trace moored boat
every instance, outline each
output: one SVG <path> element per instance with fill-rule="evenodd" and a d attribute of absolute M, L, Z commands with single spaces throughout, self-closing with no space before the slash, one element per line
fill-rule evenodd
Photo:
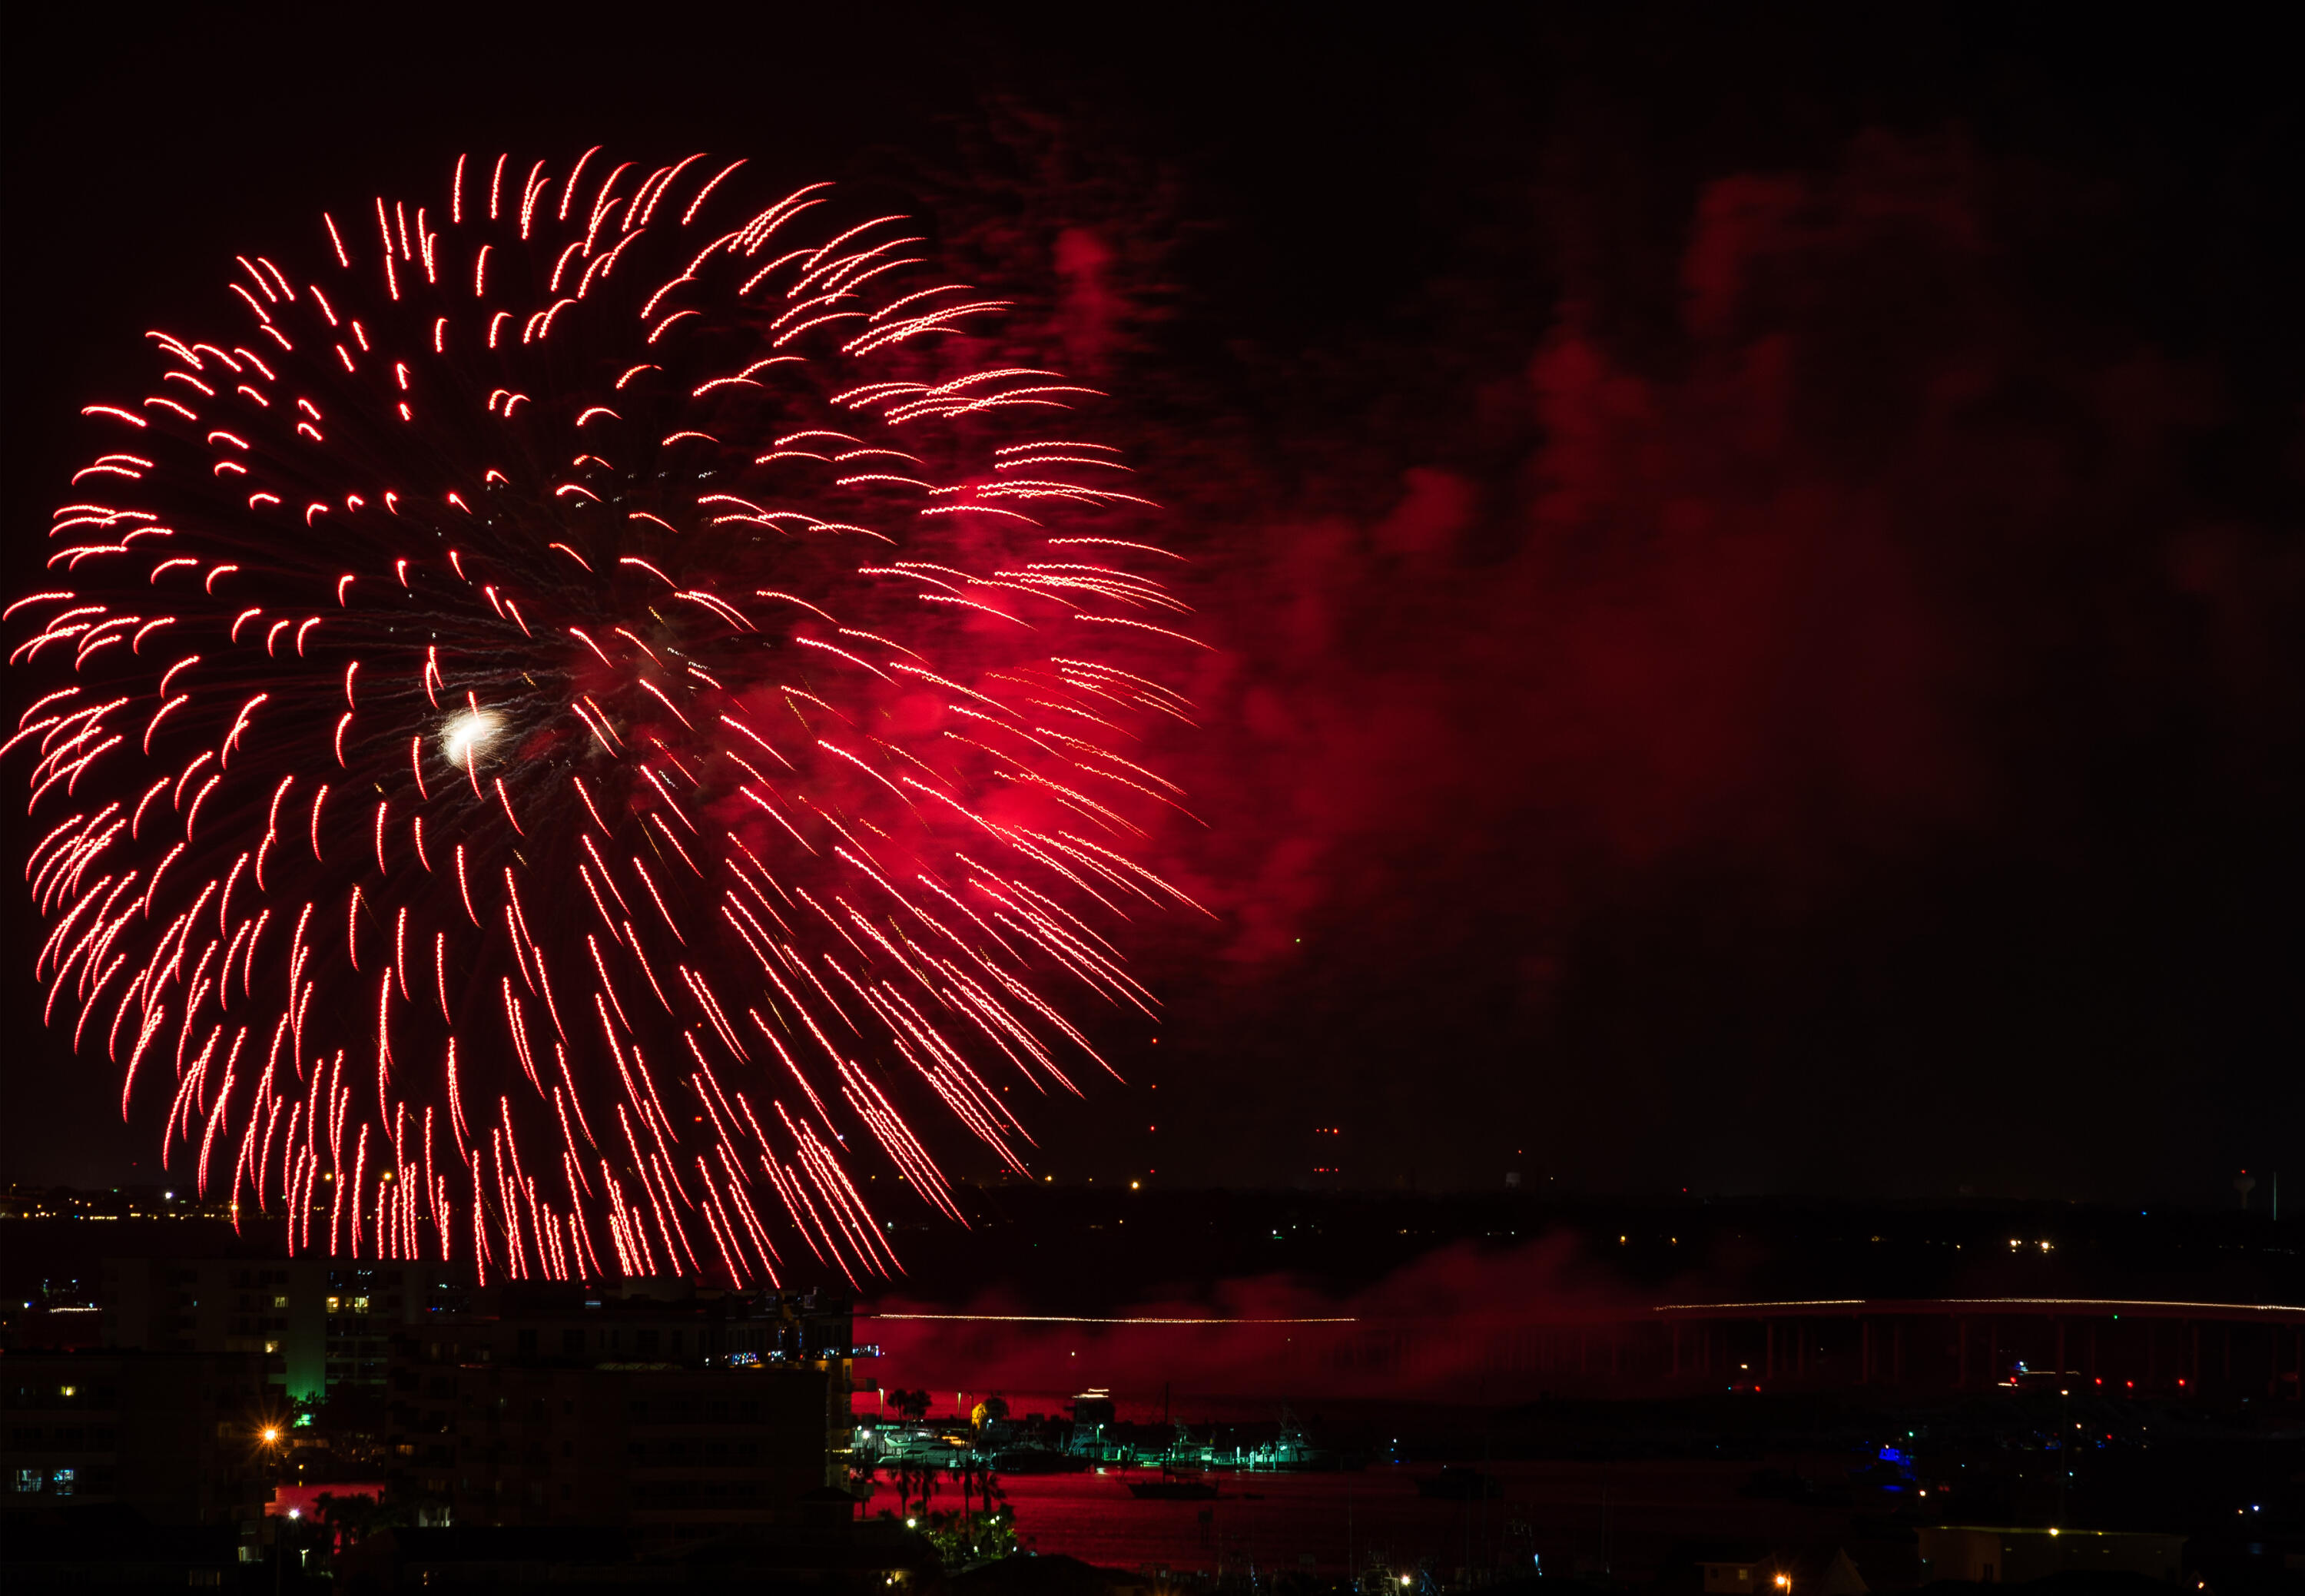
<path fill-rule="evenodd" d="M 1181 1472 L 1164 1466 L 1158 1478 L 1130 1481 L 1127 1487 L 1132 1496 L 1139 1499 L 1169 1500 L 1209 1500 L 1221 1495 L 1217 1485 L 1191 1472 Z"/>

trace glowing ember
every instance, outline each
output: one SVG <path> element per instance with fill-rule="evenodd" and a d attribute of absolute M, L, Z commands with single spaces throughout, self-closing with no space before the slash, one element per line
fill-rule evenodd
<path fill-rule="evenodd" d="M 498 729 L 497 718 L 486 711 L 468 710 L 451 716 L 445 726 L 441 738 L 442 750 L 449 764 L 460 766 L 469 764 L 479 748 L 485 747 Z"/>

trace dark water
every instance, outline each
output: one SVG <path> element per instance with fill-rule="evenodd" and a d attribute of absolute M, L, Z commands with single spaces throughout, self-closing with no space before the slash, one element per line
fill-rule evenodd
<path fill-rule="evenodd" d="M 1359 1473 L 1211 1476 L 1223 1493 L 1213 1502 L 1172 1502 L 1134 1499 L 1120 1473 L 1003 1478 L 1021 1539 L 1036 1552 L 1066 1554 L 1108 1567 L 1269 1575 L 1306 1570 L 1331 1577 L 1356 1565 L 1412 1573 L 1418 1568 L 1451 1583 L 1461 1568 L 1529 1573 L 1539 1558 L 1547 1575 L 1612 1569 L 1620 1577 L 1646 1577 L 1684 1541 L 1730 1538 L 1854 1545 L 1850 1514 L 1743 1497 L 1754 1464 L 1678 1461 L 1598 1464 L 1546 1461 L 1479 1464 L 1502 1482 L 1501 1498 L 1467 1503 L 1429 1499 L 1418 1495 L 1415 1477 L 1437 1472 L 1438 1464 L 1374 1466 Z"/>

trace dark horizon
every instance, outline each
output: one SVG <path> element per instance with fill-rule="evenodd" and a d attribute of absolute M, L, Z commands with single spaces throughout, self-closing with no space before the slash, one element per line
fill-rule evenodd
<path fill-rule="evenodd" d="M 459 149 L 709 149 L 919 209 L 957 268 L 1017 301 L 1020 332 L 1114 394 L 1105 419 L 1161 501 L 1216 657 L 1197 683 L 1203 728 L 1160 750 L 1212 824 L 1159 837 L 1161 861 L 1219 911 L 1133 926 L 1132 969 L 1164 1000 L 1160 1026 L 1098 1022 L 1119 1072 L 1030 1116 L 1035 1174 L 1183 1187 L 1362 1186 L 1673 1192 L 2232 1206 L 2236 1171 L 2305 1173 L 2305 137 L 2267 42 L 1927 8 L 1865 21 L 1816 13 L 1536 14 L 1525 26 L 1211 32 L 1187 19 L 1124 38 L 903 9 L 865 46 L 835 24 L 697 13 L 647 41 L 496 16 L 367 25 L 255 8 L 124 30 L 57 16 L 19 24 L 9 67 L 10 301 L 20 308 L 7 401 L 12 588 L 38 577 L 40 525 L 85 449 L 75 411 L 144 370 L 143 329 L 215 319 L 235 250 L 313 257 L 320 208 L 438 189 Z M 158 1107 L 121 1126 L 116 1072 L 51 1031 L 20 1037 L 0 1101 L 0 1178 L 45 1183 L 157 1185 Z M 37 1029 L 38 918 L 16 890 L 0 910 L 0 1018 Z M 990 1160 L 940 1143 L 962 1180 Z"/>

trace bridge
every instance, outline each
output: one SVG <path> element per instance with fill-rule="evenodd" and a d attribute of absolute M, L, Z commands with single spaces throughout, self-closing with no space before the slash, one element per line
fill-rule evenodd
<path fill-rule="evenodd" d="M 2170 1396 L 2298 1398 L 2305 1359 L 2305 1306 L 2199 1302 L 2012 1297 L 1962 1299 L 1839 1299 L 1671 1304 L 1652 1310 L 1665 1339 L 1664 1380 L 1796 1388 L 1863 1387 L 1961 1390 L 2003 1386 Z"/>

